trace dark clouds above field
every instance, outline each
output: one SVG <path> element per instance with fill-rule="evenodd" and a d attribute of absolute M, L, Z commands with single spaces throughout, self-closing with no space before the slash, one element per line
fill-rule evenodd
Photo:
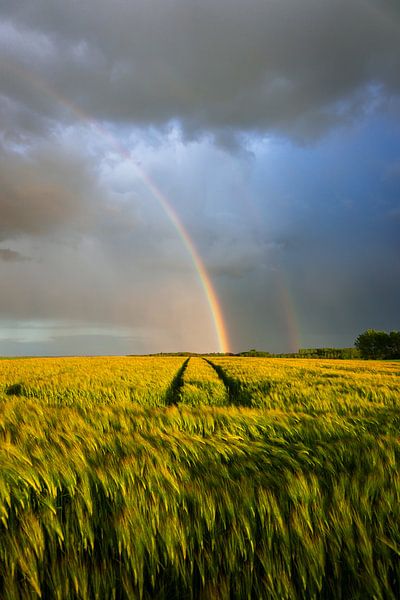
<path fill-rule="evenodd" d="M 319 135 L 336 124 L 353 119 L 372 105 L 390 102 L 389 96 L 398 94 L 400 83 L 399 35 L 400 9 L 395 1 L 351 0 L 252 0 L 248 1 L 176 0 L 97 1 L 83 3 L 24 0 L 17 2 L 3 2 L 1 32 L 3 94 L 14 101 L 4 108 L 19 128 L 36 131 L 46 128 L 47 120 L 65 118 L 63 107 L 43 97 L 37 77 L 42 78 L 59 94 L 65 95 L 97 119 L 120 123 L 162 126 L 171 121 L 178 122 L 187 136 L 197 136 L 204 132 L 227 138 L 241 132 L 280 131 L 304 140 Z"/>
<path fill-rule="evenodd" d="M 217 349 L 216 338 L 203 292 L 183 242 L 146 182 L 148 176 L 176 210 L 204 261 L 220 297 L 234 350 L 254 346 L 281 351 L 298 345 L 350 345 L 357 333 L 368 327 L 399 328 L 400 283 L 400 10 L 396 1 L 350 0 L 251 0 L 245 3 L 232 1 L 169 0 L 67 3 L 24 0 L 0 4 L 0 343 L 1 353 L 122 353 L 182 349 Z"/>

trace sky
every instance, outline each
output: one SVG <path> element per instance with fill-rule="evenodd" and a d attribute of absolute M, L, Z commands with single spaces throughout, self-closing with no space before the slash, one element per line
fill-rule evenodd
<path fill-rule="evenodd" d="M 357 335 L 367 329 L 400 330 L 400 4 L 395 0 L 104 0 L 61 1 L 47 0 L 2 1 L 0 7 L 0 355 L 134 354 L 173 351 L 241 351 L 252 348 L 284 353 L 302 348 L 352 346 Z"/>

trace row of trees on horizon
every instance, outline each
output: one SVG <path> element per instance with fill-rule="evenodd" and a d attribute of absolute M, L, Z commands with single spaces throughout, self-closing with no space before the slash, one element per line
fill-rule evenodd
<path fill-rule="evenodd" d="M 302 348 L 294 353 L 282 353 L 278 354 L 260 350 L 252 349 L 235 354 L 233 353 L 205 353 L 209 356 L 232 356 L 255 357 L 302 358 L 356 359 L 358 358 L 367 359 L 400 359 L 400 331 L 383 332 L 372 329 L 368 329 L 357 337 L 353 347 L 345 348 L 334 348 L 330 347 L 314 348 Z M 158 353 L 157 355 L 200 356 L 204 354 L 188 352 L 178 352 L 174 353 Z"/>
<path fill-rule="evenodd" d="M 400 331 L 385 332 L 372 329 L 368 329 L 357 337 L 353 347 L 349 348 L 317 348 L 299 349 L 297 353 L 274 354 L 253 349 L 239 354 L 241 356 L 259 356 L 282 357 L 309 358 L 357 359 L 355 358 L 372 359 L 384 359 L 388 360 L 400 359 Z"/>
<path fill-rule="evenodd" d="M 273 354 L 268 352 L 255 350 L 255 349 L 239 353 L 239 356 L 280 357 L 307 358 L 358 359 L 356 358 L 373 359 L 400 359 L 400 331 L 383 332 L 372 329 L 368 329 L 357 337 L 353 347 L 347 348 L 314 348 L 300 349 L 295 353 Z"/>

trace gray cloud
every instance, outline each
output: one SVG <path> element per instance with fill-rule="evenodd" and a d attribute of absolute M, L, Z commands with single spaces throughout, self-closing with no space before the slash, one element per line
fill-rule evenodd
<path fill-rule="evenodd" d="M 100 333 L 95 335 L 54 336 L 46 340 L 38 340 L 32 341 L 28 340 L 18 341 L 14 337 L 1 340 L 1 348 L 3 355 L 12 356 L 24 355 L 31 356 L 65 356 L 110 354 L 110 348 L 112 349 L 111 354 L 120 355 L 132 353 L 140 353 L 146 346 L 140 337 L 119 337 Z"/>
<path fill-rule="evenodd" d="M 184 222 L 216 286 L 235 350 L 255 346 L 276 352 L 295 348 L 300 330 L 302 346 L 339 344 L 350 346 L 359 332 L 368 326 L 395 329 L 399 303 L 398 222 L 387 217 L 388 208 L 398 206 L 392 178 L 385 177 L 398 152 L 391 149 L 389 161 L 381 160 L 384 140 L 368 133 L 357 143 L 341 134 L 332 148 L 318 145 L 311 149 L 290 146 L 290 151 L 279 143 L 257 150 L 252 160 L 222 151 L 205 140 L 184 145 L 164 143 L 145 151 L 144 141 L 137 148 L 148 176 L 164 191 Z M 160 206 L 125 157 L 90 155 L 91 144 L 78 149 L 53 138 L 53 145 L 21 155 L 8 153 L 3 176 L 11 188 L 41 182 L 57 181 L 59 194 L 54 201 L 66 203 L 59 217 L 42 222 L 46 217 L 47 200 L 42 206 L 40 193 L 32 196 L 35 203 L 28 220 L 23 220 L 24 202 L 8 223 L 10 247 L 33 261 L 2 261 L 0 316 L 14 322 L 15 334 L 9 333 L 0 344 L 2 353 L 40 353 L 109 352 L 134 353 L 187 348 L 200 351 L 217 348 L 209 308 L 187 250 Z M 46 341 L 19 340 L 16 323 L 39 322 L 38 329 L 50 331 Z M 79 333 L 67 339 L 61 339 L 59 322 Z M 110 333 L 114 326 L 128 331 L 121 339 Z M 367 175 L 360 176 L 358 164 L 373 165 Z M 84 334 L 79 329 L 79 322 L 88 324 Z M 27 192 L 24 203 L 29 204 L 31 195 Z M 139 341 L 136 334 L 139 328 L 143 335 Z"/>
<path fill-rule="evenodd" d="M 80 118 L 64 97 L 95 119 L 157 126 L 177 120 L 189 136 L 209 131 L 225 141 L 236 132 L 271 130 L 304 139 L 317 135 L 339 122 L 347 122 L 385 100 L 385 95 L 398 95 L 400 88 L 400 12 L 395 2 L 366 0 L 273 0 L 227 1 L 163 0 L 127 2 L 86 1 L 82 3 L 56 3 L 44 0 L 27 0 L 2 4 L 2 57 L 0 64 L 2 78 L 3 108 L 14 120 L 15 130 L 46 127 L 47 119 Z"/>
<path fill-rule="evenodd" d="M 217 288 L 235 350 L 257 346 L 272 350 L 294 348 L 297 328 L 305 345 L 338 343 L 348 345 L 363 326 L 397 328 L 400 277 L 398 263 L 399 136 L 391 110 L 399 106 L 400 76 L 400 12 L 396 2 L 365 0 L 220 0 L 85 1 L 81 3 L 23 0 L 0 4 L 0 256 L 2 276 L 0 316 L 9 323 L 1 340 L 8 353 L 34 353 L 119 352 L 216 349 L 215 333 L 203 288 L 180 234 L 168 218 L 156 194 L 165 196 L 184 224 Z M 305 146 L 275 139 L 275 134 L 313 143 Z M 245 140 L 240 152 L 226 152 L 225 147 Z M 331 128 L 331 136 L 315 139 Z M 17 336 L 26 324 L 26 338 Z M 347 127 L 359 118 L 358 127 Z"/>
<path fill-rule="evenodd" d="M 66 227 L 78 230 L 88 224 L 92 218 L 93 208 L 90 204 L 95 186 L 94 180 L 77 156 L 72 155 L 55 144 L 41 148 L 26 156 L 3 153 L 0 165 L 0 216 L 0 239 L 9 239 L 24 235 L 41 236 L 59 231 Z"/>
<path fill-rule="evenodd" d="M 100 157 L 87 140 L 78 148 L 73 145 L 74 135 L 69 141 L 60 136 L 20 153 L 3 151 L 0 169 L 0 240 L 12 240 L 12 251 L 4 243 L 0 255 L 2 270 L 2 292 L 0 296 L 0 317 L 12 323 L 9 328 L 18 339 L 18 324 L 35 321 L 41 324 L 40 329 L 50 332 L 46 341 L 24 339 L 16 346 L 11 343 L 12 333 L 0 342 L 2 352 L 64 353 L 80 344 L 83 352 L 92 352 L 99 339 L 98 352 L 106 341 L 114 348 L 113 352 L 134 352 L 146 347 L 147 351 L 186 348 L 189 340 L 195 340 L 193 347 L 203 351 L 216 343 L 210 312 L 202 287 L 183 242 L 161 208 L 147 188 L 136 177 L 119 192 L 115 190 L 104 167 L 116 158 L 106 152 Z M 74 340 L 63 340 L 58 333 L 60 320 L 79 333 L 83 321 L 91 331 L 98 330 L 97 336 L 83 334 L 81 343 L 75 335 Z M 135 337 L 121 341 L 106 332 L 116 327 L 147 332 L 139 343 Z M 32 257 L 30 261 L 15 260 L 24 256 Z M 118 156 L 115 162 L 124 164 L 124 159 Z"/>
<path fill-rule="evenodd" d="M 18 262 L 28 260 L 30 259 L 19 252 L 8 248 L 0 248 L 0 261 L 11 262 Z"/>

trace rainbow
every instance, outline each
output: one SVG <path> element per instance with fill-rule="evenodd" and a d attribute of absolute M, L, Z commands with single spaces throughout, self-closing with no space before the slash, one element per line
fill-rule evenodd
<path fill-rule="evenodd" d="M 160 189 L 151 179 L 148 175 L 133 159 L 130 153 L 111 132 L 65 97 L 53 89 L 46 81 L 22 68 L 2 60 L 3 64 L 23 79 L 27 80 L 34 86 L 65 107 L 81 121 L 91 126 L 121 157 L 130 162 L 143 182 L 155 198 L 174 227 L 190 257 L 205 295 L 209 308 L 216 336 L 219 352 L 225 353 L 230 351 L 230 344 L 227 330 L 223 316 L 221 305 L 213 285 L 212 281 L 191 237 L 170 202 Z"/>
<path fill-rule="evenodd" d="M 284 273 L 281 269 L 276 272 L 277 277 L 276 281 L 279 292 L 281 307 L 286 325 L 287 335 L 287 339 L 289 346 L 289 352 L 298 352 L 300 345 L 300 334 L 294 306 L 289 291 L 289 287 L 288 283 L 285 279 Z"/>

